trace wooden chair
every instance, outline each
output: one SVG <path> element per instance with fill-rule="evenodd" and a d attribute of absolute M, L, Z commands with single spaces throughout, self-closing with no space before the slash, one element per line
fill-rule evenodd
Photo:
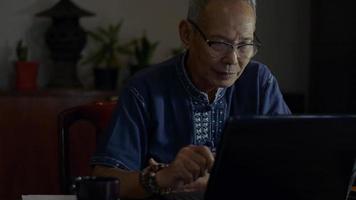
<path fill-rule="evenodd" d="M 93 103 L 78 106 L 67 109 L 61 112 L 58 116 L 59 146 L 59 155 L 60 189 L 63 194 L 71 194 L 71 187 L 73 179 L 78 176 L 86 176 L 90 175 L 91 171 L 89 164 L 90 156 L 94 153 L 97 139 L 104 133 L 116 105 L 116 101 L 98 101 Z"/>

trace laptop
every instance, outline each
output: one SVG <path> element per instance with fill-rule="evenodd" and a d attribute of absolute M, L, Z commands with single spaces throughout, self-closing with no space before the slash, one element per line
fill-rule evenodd
<path fill-rule="evenodd" d="M 231 118 L 228 122 L 218 148 L 216 158 L 205 195 L 205 200 L 231 199 L 246 200 L 343 200 L 347 198 L 354 163 L 356 156 L 356 116 L 295 116 L 248 117 Z"/>

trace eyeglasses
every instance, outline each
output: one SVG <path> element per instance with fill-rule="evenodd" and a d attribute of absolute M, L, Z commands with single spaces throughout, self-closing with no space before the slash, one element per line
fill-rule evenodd
<path fill-rule="evenodd" d="M 219 41 L 209 40 L 203 32 L 196 23 L 189 19 L 188 18 L 188 22 L 192 24 L 194 28 L 198 31 L 209 47 L 217 54 L 221 56 L 226 55 L 231 52 L 231 50 L 235 51 L 237 53 L 237 57 L 243 59 L 249 59 L 256 55 L 258 49 L 261 45 L 261 43 L 257 36 L 257 35 L 254 34 L 254 41 L 249 43 L 243 42 L 236 44 L 232 44 L 227 42 L 221 41 Z"/>

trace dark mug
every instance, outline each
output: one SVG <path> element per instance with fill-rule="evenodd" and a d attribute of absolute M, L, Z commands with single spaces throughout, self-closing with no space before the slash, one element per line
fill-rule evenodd
<path fill-rule="evenodd" d="M 77 200 L 118 200 L 119 198 L 119 181 L 117 178 L 111 177 L 95 177 L 88 176 L 84 177 L 78 177 L 75 179 L 74 188 L 77 198 Z"/>

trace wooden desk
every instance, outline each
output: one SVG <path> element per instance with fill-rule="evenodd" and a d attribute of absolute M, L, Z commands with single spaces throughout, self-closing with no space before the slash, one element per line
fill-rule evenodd
<path fill-rule="evenodd" d="M 22 194 L 59 194 L 58 149 L 57 118 L 58 113 L 67 108 L 116 95 L 116 92 L 89 91 L 75 90 L 57 90 L 55 91 L 44 91 L 40 92 L 23 94 L 19 93 L 0 93 L 0 199 L 13 200 L 19 200 Z"/>

